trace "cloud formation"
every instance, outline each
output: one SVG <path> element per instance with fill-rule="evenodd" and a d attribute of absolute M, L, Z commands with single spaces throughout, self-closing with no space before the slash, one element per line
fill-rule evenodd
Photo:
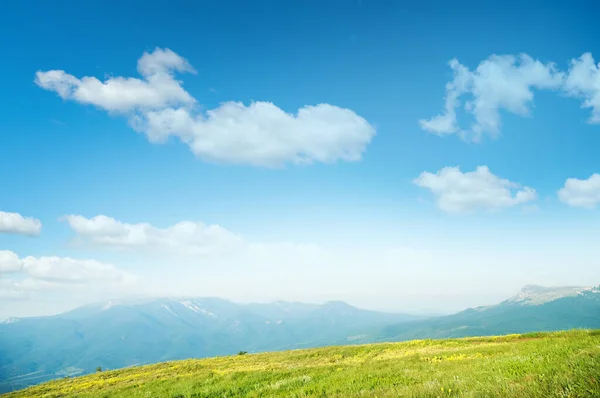
<path fill-rule="evenodd" d="M 24 282 L 20 281 L 16 281 L 11 279 L 4 279 L 0 278 L 0 301 L 24 300 L 28 297 L 29 290 Z"/>
<path fill-rule="evenodd" d="M 131 263 L 143 264 L 145 288 L 154 295 L 211 295 L 231 298 L 269 300 L 285 298 L 304 299 L 314 299 L 319 296 L 340 297 L 361 291 L 367 291 L 379 283 L 383 288 L 396 291 L 401 285 L 407 292 L 414 278 L 423 278 L 430 272 L 433 259 L 429 252 L 397 245 L 390 247 L 360 247 L 337 249 L 313 243 L 278 241 L 251 241 L 220 227 L 189 221 L 184 221 L 164 228 L 145 223 L 129 224 L 107 216 L 88 218 L 80 216 L 71 216 L 66 219 L 76 235 L 75 239 L 90 245 L 87 249 L 128 249 Z M 189 226 L 189 233 L 181 233 L 177 226 Z"/>
<path fill-rule="evenodd" d="M 80 79 L 61 70 L 40 71 L 36 72 L 35 83 L 39 86 L 50 91 L 55 91 L 61 98 L 75 101 L 84 104 L 92 105 L 110 112 L 125 113 L 150 109 L 160 109 L 164 107 L 191 104 L 195 102 L 194 98 L 184 90 L 180 82 L 174 79 L 174 72 L 195 72 L 187 61 L 170 50 L 157 49 L 152 54 L 146 53 L 138 60 L 138 71 L 144 79 L 119 77 L 112 77 L 103 82 L 95 77 L 84 77 Z"/>
<path fill-rule="evenodd" d="M 62 98 L 93 106 L 128 117 L 130 126 L 145 135 L 151 143 L 161 143 L 174 136 L 188 145 L 194 154 L 203 160 L 218 163 L 247 164 L 257 166 L 278 167 L 288 163 L 331 163 L 337 161 L 358 161 L 375 134 L 375 129 L 364 119 L 351 110 L 325 104 L 301 107 L 295 114 L 288 113 L 269 102 L 254 102 L 248 105 L 238 102 L 226 102 L 214 109 L 203 112 L 198 110 L 198 101 L 183 88 L 182 82 L 175 79 L 175 73 L 196 72 L 187 60 L 170 50 L 158 48 L 151 53 L 145 53 L 138 61 L 138 71 L 143 78 L 112 77 L 103 82 L 94 77 L 78 78 L 61 70 L 40 71 L 36 73 L 35 83 L 42 88 L 55 92 Z"/>
<path fill-rule="evenodd" d="M 584 53 L 580 58 L 572 60 L 566 81 L 564 87 L 568 94 L 584 99 L 582 106 L 584 108 L 591 108 L 592 113 L 589 119 L 590 123 L 596 124 L 600 123 L 600 64 L 596 65 L 593 57 L 591 53 Z"/>
<path fill-rule="evenodd" d="M 88 217 L 77 216 L 70 219 L 77 240 L 87 244 L 78 250 L 97 251 L 98 255 L 115 258 L 130 269 L 135 269 L 139 276 L 135 284 L 129 284 L 114 275 L 99 283 L 93 268 L 77 278 L 68 278 L 68 264 L 50 277 L 40 269 L 55 266 L 52 261 L 42 261 L 36 257 L 35 267 L 29 265 L 28 272 L 14 270 L 25 266 L 26 261 L 8 253 L 3 255 L 0 265 L 13 271 L 0 275 L 0 297 L 29 298 L 0 307 L 0 316 L 37 315 L 65 310 L 81 304 L 109 297 L 164 296 L 216 296 L 242 302 L 284 300 L 311 302 L 342 300 L 368 308 L 394 310 L 444 304 L 448 308 L 458 309 L 481 303 L 473 298 L 484 294 L 498 294 L 494 302 L 510 293 L 501 289 L 516 289 L 542 274 L 541 283 L 553 284 L 566 281 L 575 285 L 594 278 L 593 267 L 597 253 L 585 249 L 585 244 L 570 236 L 575 245 L 554 245 L 547 242 L 564 242 L 564 235 L 555 240 L 549 240 L 548 232 L 528 230 L 510 232 L 510 240 L 526 241 L 535 248 L 524 254 L 520 247 L 511 248 L 511 244 L 500 238 L 492 228 L 475 229 L 444 225 L 415 247 L 404 246 L 409 236 L 423 232 L 405 225 L 403 230 L 386 231 L 386 235 L 397 236 L 388 243 L 382 241 L 376 230 L 362 229 L 349 241 L 326 237 L 324 242 L 292 242 L 280 240 L 257 241 L 243 238 L 236 232 L 226 231 L 225 236 L 235 236 L 234 240 L 204 239 L 208 225 L 192 221 L 183 221 L 170 226 L 159 226 L 146 223 L 129 223 L 106 216 Z M 174 233 L 174 225 L 195 225 L 190 234 Z M 572 261 L 577 273 L 564 271 L 565 261 Z M 453 281 L 453 291 L 449 291 L 448 281 Z M 111 253 L 109 248 L 122 249 Z M 421 222 L 414 219 L 414 227 Z M 550 266 L 555 272 L 547 273 Z"/>
<path fill-rule="evenodd" d="M 568 178 L 565 182 L 564 186 L 558 192 L 559 200 L 573 207 L 579 207 L 591 209 L 596 207 L 596 205 L 600 203 L 600 174 L 595 173 L 588 178 L 583 180 L 574 178 Z"/>
<path fill-rule="evenodd" d="M 205 264 L 249 264 L 266 263 L 273 264 L 286 261 L 290 258 L 294 258 L 295 262 L 306 263 L 320 262 L 327 257 L 327 252 L 317 245 L 286 242 L 251 242 L 241 236 L 218 225 L 209 225 L 196 221 L 184 221 L 162 228 L 146 223 L 129 224 L 101 214 L 90 219 L 80 215 L 69 215 L 62 218 L 68 223 L 75 235 L 75 242 L 93 247 L 111 249 L 126 249 L 135 254 L 150 255 L 154 258 L 161 257 L 170 259 L 172 263 L 191 261 L 193 263 L 201 261 Z"/>
<path fill-rule="evenodd" d="M 22 270 L 22 265 L 21 261 L 17 255 L 13 252 L 4 250 L 0 250 L 0 274 L 6 273 L 21 272 Z"/>
<path fill-rule="evenodd" d="M 37 236 L 41 233 L 42 225 L 39 219 L 29 217 L 25 217 L 18 213 L 13 213 L 0 211 L 0 233 L 9 233 L 26 235 L 31 236 Z"/>
<path fill-rule="evenodd" d="M 429 172 L 423 172 L 413 182 L 420 187 L 429 189 L 435 195 L 438 207 L 444 211 L 454 213 L 482 210 L 497 210 L 522 204 L 536 199 L 537 195 L 535 189 L 528 187 L 522 187 L 516 183 L 500 178 L 492 173 L 487 166 L 478 166 L 475 171 L 462 173 L 459 167 L 445 167 L 434 174 Z"/>
<path fill-rule="evenodd" d="M 183 221 L 165 228 L 159 228 L 147 223 L 128 224 L 103 215 L 99 215 L 92 218 L 88 218 L 78 215 L 68 215 L 64 217 L 76 235 L 77 239 L 84 243 L 100 246 L 123 248 L 134 248 L 169 251 L 197 255 L 216 254 L 233 248 L 243 243 L 242 239 L 231 232 L 217 225 L 206 225 L 200 222 Z"/>
<path fill-rule="evenodd" d="M 80 260 L 64 257 L 51 256 L 45 257 L 37 257 L 29 256 L 21 259 L 13 252 L 5 250 L 0 250 L 0 298 L 26 298 L 31 292 L 43 289 L 54 288 L 68 288 L 73 285 L 82 285 L 86 288 L 90 286 L 113 286 L 133 284 L 136 280 L 135 276 L 112 265 L 94 260 Z"/>
<path fill-rule="evenodd" d="M 454 58 L 448 63 L 453 72 L 453 79 L 447 83 L 444 109 L 442 113 L 429 119 L 420 120 L 420 124 L 423 129 L 437 135 L 457 134 L 464 139 L 478 141 L 485 133 L 496 137 L 500 131 L 500 110 L 523 116 L 530 115 L 530 107 L 534 99 L 534 90 L 555 90 L 583 100 L 582 107 L 591 109 L 590 123 L 600 123 L 600 71 L 590 53 L 584 53 L 580 58 L 571 60 L 569 69 L 563 72 L 557 69 L 554 63 L 544 63 L 525 54 L 515 55 L 493 55 L 479 64 L 473 72 Z M 469 128 L 460 127 L 457 118 L 457 110 L 463 106 L 461 99 L 465 96 L 473 98 L 464 102 L 464 109 L 474 120 Z"/>

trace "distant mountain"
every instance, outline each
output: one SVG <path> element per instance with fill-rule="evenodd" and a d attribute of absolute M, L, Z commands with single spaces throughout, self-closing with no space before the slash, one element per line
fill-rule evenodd
<path fill-rule="evenodd" d="M 34 318 L 12 318 L 0 325 L 0 393 L 54 378 L 93 372 L 98 366 L 108 369 L 179 359 L 235 354 L 239 351 L 255 352 L 384 341 L 495 335 L 580 328 L 600 329 L 600 287 L 566 287 L 550 288 L 532 285 L 524 287 L 519 294 L 493 306 L 472 308 L 452 315 L 427 318 L 400 314 L 389 314 L 359 309 L 342 302 L 331 302 L 321 305 L 314 305 L 290 302 L 277 302 L 269 304 L 237 304 L 217 298 L 180 299 L 170 298 L 108 302 L 85 306 L 60 315 Z"/>
<path fill-rule="evenodd" d="M 519 294 L 494 306 L 472 308 L 452 315 L 426 319 L 405 324 L 386 326 L 379 333 L 376 341 L 399 341 L 415 339 L 498 335 L 539 331 L 549 331 L 581 328 L 600 329 L 600 287 L 546 287 L 530 285 L 524 287 Z"/>
<path fill-rule="evenodd" d="M 194 299 L 159 298 L 143 300 L 112 301 L 81 307 L 69 312 L 53 316 L 21 319 L 13 318 L 0 325 L 0 392 L 20 388 L 54 378 L 88 373 L 100 366 L 104 369 L 114 369 L 133 365 L 179 359 L 235 354 L 239 351 L 257 352 L 320 346 L 367 336 L 384 326 L 423 318 L 409 315 L 381 313 L 359 309 L 342 302 L 330 302 L 323 305 L 314 305 L 290 302 L 278 302 L 270 304 L 236 304 L 219 298 L 200 298 Z"/>

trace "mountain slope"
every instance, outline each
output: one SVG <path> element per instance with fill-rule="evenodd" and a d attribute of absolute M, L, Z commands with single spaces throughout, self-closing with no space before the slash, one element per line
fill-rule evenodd
<path fill-rule="evenodd" d="M 235 354 L 239 351 L 257 352 L 328 345 L 355 335 L 370 334 L 382 326 L 420 318 L 408 315 L 388 314 L 362 310 L 340 302 L 332 302 L 321 305 L 280 302 L 269 304 L 241 305 L 217 298 L 182 299 L 163 298 L 155 299 L 100 303 L 79 308 L 63 314 L 47 317 L 14 319 L 0 327 L 3 342 L 0 348 L 0 392 L 62 376 L 93 372 L 98 367 L 113 369 L 133 365 L 171 360 Z"/>
<path fill-rule="evenodd" d="M 506 336 L 452 340 L 429 340 L 322 348 L 172 362 L 99 373 L 79 378 L 62 379 L 10 394 L 6 398 L 82 396 L 90 398 L 99 397 L 161 397 L 194 398 L 225 397 L 495 397 L 530 397 L 534 398 L 571 397 L 600 397 L 600 386 L 598 378 L 600 374 L 600 331 L 570 331 L 543 334 Z"/>
<path fill-rule="evenodd" d="M 104 303 L 82 307 L 70 312 L 50 317 L 15 319 L 0 325 L 0 392 L 59 377 L 93 372 L 97 366 L 110 369 L 171 360 L 235 354 L 239 351 L 260 352 L 322 346 L 419 339 L 495 335 L 581 328 L 600 329 L 600 288 L 526 286 L 518 295 L 493 306 L 470 309 L 452 315 L 425 319 L 413 316 L 365 311 L 341 302 L 331 302 L 321 305 L 283 302 L 241 305 L 217 298 L 183 299 L 170 298 Z"/>
<path fill-rule="evenodd" d="M 518 295 L 494 306 L 473 308 L 451 315 L 412 322 L 408 325 L 399 324 L 384 327 L 379 334 L 378 341 L 397 341 L 427 338 L 441 338 L 496 335 L 537 331 L 548 331 L 581 328 L 600 329 L 600 287 L 567 287 L 549 288 L 538 286 L 525 286 Z"/>

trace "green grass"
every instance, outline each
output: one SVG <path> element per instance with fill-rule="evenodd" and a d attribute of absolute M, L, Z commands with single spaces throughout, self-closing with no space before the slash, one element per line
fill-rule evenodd
<path fill-rule="evenodd" d="M 336 347 L 180 361 L 98 373 L 82 377 L 57 380 L 8 394 L 6 398 L 29 397 L 161 397 L 184 398 L 220 397 L 440 397 L 600 397 L 600 331 L 575 331 L 443 340 L 422 340 L 406 342 Z"/>

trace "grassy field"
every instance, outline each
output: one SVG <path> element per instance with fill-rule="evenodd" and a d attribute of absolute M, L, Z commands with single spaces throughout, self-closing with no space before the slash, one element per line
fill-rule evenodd
<path fill-rule="evenodd" d="M 440 340 L 423 340 L 406 342 L 337 347 L 170 362 L 120 370 L 102 372 L 82 377 L 58 380 L 4 395 L 11 398 L 24 397 L 166 397 L 177 398 L 224 397 L 515 397 L 600 397 L 600 331 L 570 331 L 493 337 Z"/>

